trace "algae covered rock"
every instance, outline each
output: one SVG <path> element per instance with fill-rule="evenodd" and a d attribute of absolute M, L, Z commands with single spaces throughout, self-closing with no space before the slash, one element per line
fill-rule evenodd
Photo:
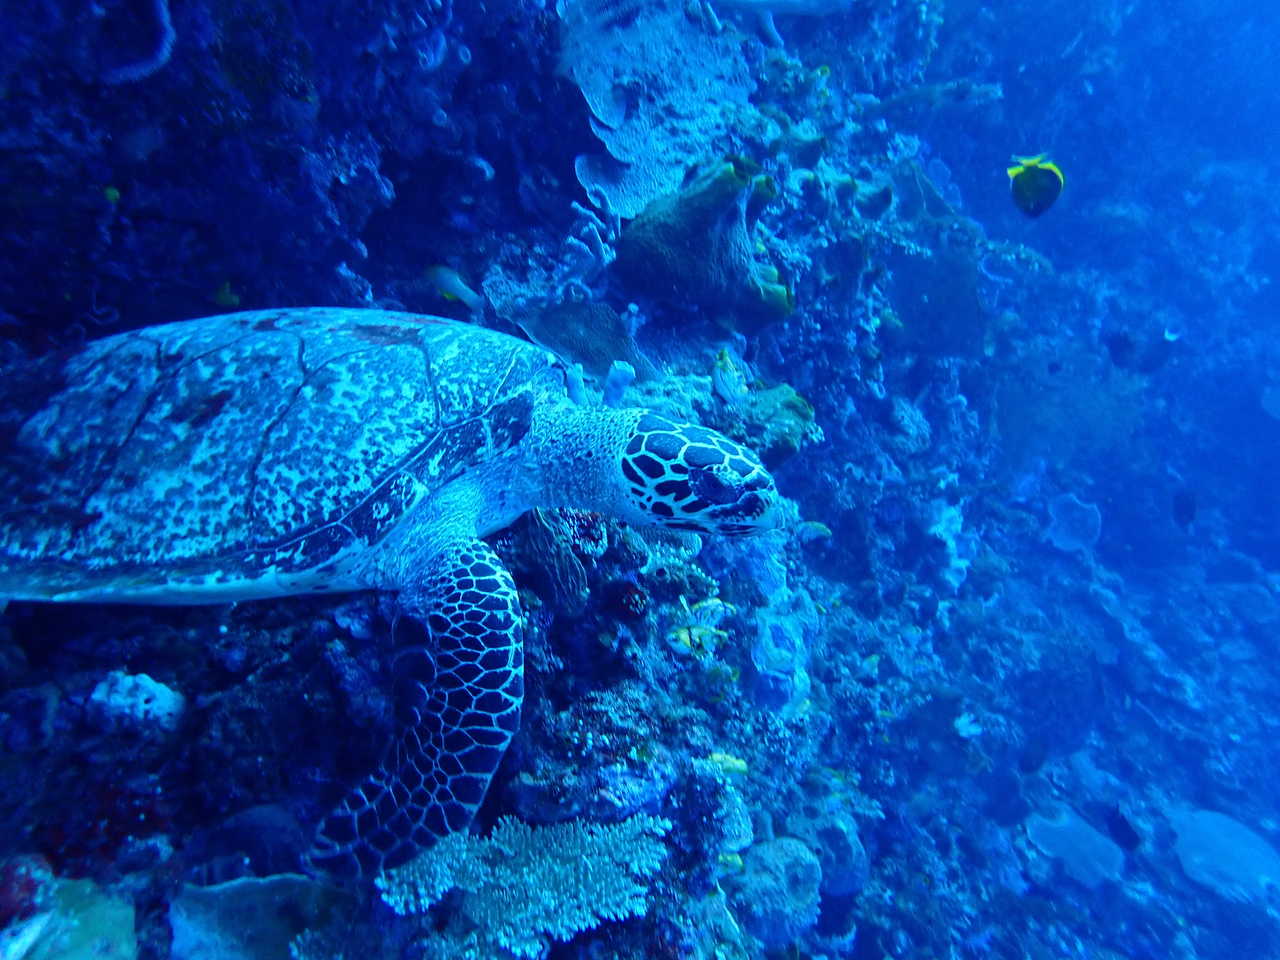
<path fill-rule="evenodd" d="M 760 210 L 777 192 L 770 177 L 754 175 L 746 161 L 726 161 L 701 173 L 683 188 L 653 200 L 621 234 L 614 269 L 630 290 L 670 302 L 695 306 L 717 315 L 730 315 L 734 327 L 751 329 L 788 315 L 793 306 L 792 295 L 775 268 L 756 259 L 750 230 Z"/>
<path fill-rule="evenodd" d="M 611 307 L 605 303 L 589 301 L 565 301 L 540 309 L 530 309 L 521 314 L 519 325 L 531 339 L 569 361 L 581 363 L 585 372 L 597 378 L 604 378 L 615 361 L 630 363 L 641 380 L 656 375 L 655 367 L 641 352 L 623 318 Z"/>
<path fill-rule="evenodd" d="M 786 383 L 752 393 L 743 407 L 743 414 L 749 432 L 764 463 L 775 466 L 799 450 L 806 437 L 814 427 L 814 407 L 790 385 Z"/>
<path fill-rule="evenodd" d="M 935 355 L 976 357 L 983 353 L 988 322 L 979 292 L 977 263 L 970 250 L 963 246 L 944 243 L 930 249 L 918 248 L 895 250 L 887 259 L 893 278 L 893 302 L 900 325 L 885 328 L 888 341 L 894 347 Z"/>
<path fill-rule="evenodd" d="M 816 851 L 822 870 L 821 892 L 826 896 L 843 897 L 858 894 L 869 881 L 871 868 L 870 860 L 859 836 L 856 821 L 846 813 L 817 810 L 807 807 L 787 818 L 787 831 L 802 838 Z"/>
<path fill-rule="evenodd" d="M 0 956 L 7 960 L 135 960 L 138 952 L 134 931 L 134 908 L 130 903 L 107 894 L 91 880 L 56 878 L 37 868 L 32 875 L 40 887 L 26 916 L 21 914 L 0 933 Z"/>
<path fill-rule="evenodd" d="M 169 920 L 173 935 L 171 960 L 289 960 L 292 942 L 306 931 L 321 932 L 327 923 L 352 913 L 348 894 L 301 875 L 279 874 L 268 877 L 244 877 L 208 887 L 187 885 L 170 903 Z"/>
<path fill-rule="evenodd" d="M 790 945 L 812 927 L 818 918 L 822 870 L 817 856 L 798 838 L 784 837 L 751 846 L 745 859 L 743 871 L 736 880 L 731 896 L 740 922 L 769 949 L 776 949 Z"/>

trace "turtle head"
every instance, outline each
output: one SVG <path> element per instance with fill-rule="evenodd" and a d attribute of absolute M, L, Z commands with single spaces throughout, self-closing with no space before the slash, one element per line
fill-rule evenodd
<path fill-rule="evenodd" d="M 630 519 L 671 528 L 724 535 L 746 535 L 777 526 L 777 492 L 771 476 L 752 452 L 714 430 L 697 425 L 677 422 L 644 410 L 619 456 Z"/>

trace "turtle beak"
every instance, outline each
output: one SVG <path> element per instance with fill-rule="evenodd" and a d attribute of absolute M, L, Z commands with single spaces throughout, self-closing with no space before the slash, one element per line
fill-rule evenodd
<path fill-rule="evenodd" d="M 783 523 L 783 515 L 779 507 L 779 495 L 770 478 L 761 489 L 752 491 L 743 496 L 744 507 L 754 511 L 758 511 L 757 528 L 761 531 L 773 530 L 781 527 Z"/>
<path fill-rule="evenodd" d="M 742 486 L 740 496 L 731 504 L 722 509 L 721 531 L 732 536 L 747 536 L 776 529 L 782 525 L 782 512 L 779 508 L 779 498 L 771 477 L 764 473 L 748 479 Z"/>

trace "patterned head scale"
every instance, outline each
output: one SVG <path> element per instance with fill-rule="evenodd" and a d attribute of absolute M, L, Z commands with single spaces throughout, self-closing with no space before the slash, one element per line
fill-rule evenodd
<path fill-rule="evenodd" d="M 644 413 L 624 451 L 621 464 L 629 498 L 648 520 L 671 528 L 724 535 L 746 535 L 777 526 L 776 510 L 778 497 L 772 477 L 750 451 L 717 432 L 698 425 L 676 422 L 652 413 Z"/>

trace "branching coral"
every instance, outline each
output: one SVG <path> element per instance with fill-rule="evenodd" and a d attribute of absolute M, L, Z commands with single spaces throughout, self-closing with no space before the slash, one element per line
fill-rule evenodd
<path fill-rule="evenodd" d="M 671 828 L 667 821 L 640 814 L 615 825 L 577 821 L 534 828 L 512 818 L 503 818 L 485 840 L 459 833 L 451 834 L 411 863 L 382 875 L 377 881 L 385 901 L 401 914 L 425 912 L 451 889 L 460 891 L 461 899 L 443 936 L 452 939 L 451 956 L 493 956 L 500 948 L 519 958 L 541 956 L 550 938 L 564 941 L 607 920 L 619 920 L 647 912 L 645 880 L 657 872 L 667 850 L 659 838 Z"/>

